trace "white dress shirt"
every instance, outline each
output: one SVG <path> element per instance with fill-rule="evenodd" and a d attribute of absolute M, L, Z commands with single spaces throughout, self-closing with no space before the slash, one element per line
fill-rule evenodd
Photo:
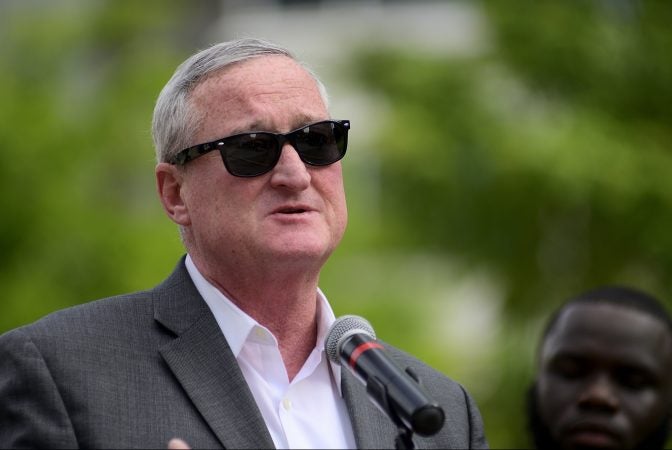
<path fill-rule="evenodd" d="M 276 448 L 306 449 L 310 448 L 333 449 L 356 448 L 351 424 L 340 389 L 341 367 L 329 361 L 324 350 L 324 339 L 329 328 L 336 318 L 324 294 L 318 289 L 316 295 L 318 310 L 318 320 L 317 339 L 315 347 L 294 379 L 290 383 L 275 336 L 234 304 L 221 292 L 204 278 L 187 255 L 186 267 L 199 292 L 214 315 L 238 362 L 267 426 Z"/>

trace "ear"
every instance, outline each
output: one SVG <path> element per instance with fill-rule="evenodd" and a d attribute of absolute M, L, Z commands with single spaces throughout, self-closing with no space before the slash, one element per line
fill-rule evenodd
<path fill-rule="evenodd" d="M 172 164 L 162 162 L 156 165 L 155 171 L 158 193 L 163 207 L 169 218 L 179 225 L 186 226 L 191 224 L 188 208 L 182 196 L 182 190 L 184 179 L 184 172 L 179 168 Z"/>

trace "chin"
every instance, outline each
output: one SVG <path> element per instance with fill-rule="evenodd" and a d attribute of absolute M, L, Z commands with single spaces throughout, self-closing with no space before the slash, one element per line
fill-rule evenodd
<path fill-rule="evenodd" d="M 268 252 L 270 256 L 281 258 L 283 265 L 291 264 L 292 260 L 298 263 L 303 263 L 318 264 L 322 265 L 331 253 L 331 248 L 326 247 L 323 245 L 309 245 L 305 242 L 298 245 L 283 245 L 271 247 Z"/>
<path fill-rule="evenodd" d="M 325 238 L 324 234 L 308 233 L 287 233 L 281 236 L 277 235 L 271 237 L 272 241 L 268 243 L 270 248 L 282 253 L 301 255 L 308 256 L 312 255 L 316 257 L 326 254 L 331 253 L 334 247 L 330 238 Z"/>

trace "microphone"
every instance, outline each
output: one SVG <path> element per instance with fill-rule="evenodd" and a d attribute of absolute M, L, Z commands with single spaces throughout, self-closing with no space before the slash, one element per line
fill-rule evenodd
<path fill-rule="evenodd" d="M 403 370 L 390 358 L 382 345 L 376 341 L 375 333 L 369 322 L 362 317 L 347 315 L 337 319 L 331 327 L 325 341 L 325 349 L 329 359 L 333 362 L 346 367 L 366 386 L 367 393 L 372 402 L 382 411 L 399 427 L 403 426 L 407 429 L 423 436 L 429 436 L 438 432 L 443 426 L 445 415 L 443 410 L 428 394 L 422 387 L 416 374 L 409 368 Z"/>

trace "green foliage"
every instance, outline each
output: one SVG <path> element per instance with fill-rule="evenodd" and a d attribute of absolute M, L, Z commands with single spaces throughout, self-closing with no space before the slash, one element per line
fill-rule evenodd
<path fill-rule="evenodd" d="M 504 295 L 502 323 L 494 351 L 482 369 L 498 372 L 490 378 L 467 377 L 457 362 L 440 364 L 451 355 L 431 355 L 433 363 L 463 382 L 476 396 L 485 419 L 488 437 L 493 448 L 518 448 L 529 446 L 524 418 L 524 396 L 531 379 L 536 325 L 559 301 L 588 288 L 607 283 L 630 284 L 648 290 L 669 303 L 672 282 L 672 178 L 667 175 L 672 164 L 672 61 L 670 57 L 672 5 L 661 2 L 531 2 L 517 2 L 517 8 L 506 2 L 485 2 L 483 6 L 492 26 L 493 40 L 486 55 L 437 58 L 382 52 L 377 49 L 362 52 L 352 66 L 364 84 L 392 104 L 374 147 L 380 158 L 381 223 L 395 223 L 393 227 L 379 227 L 381 245 L 403 251 L 440 253 L 469 267 L 484 267 L 500 281 Z"/>
<path fill-rule="evenodd" d="M 476 265 L 486 265 L 506 282 L 507 310 L 513 313 L 538 312 L 585 287 L 604 283 L 631 283 L 660 294 L 672 289 L 672 239 L 668 230 L 672 221 L 672 179 L 666 174 L 672 162 L 672 82 L 672 61 L 663 54 L 672 35 L 665 19 L 671 8 L 662 5 L 625 12 L 597 9 L 596 3 L 527 2 L 525 14 L 503 2 L 487 2 L 496 38 L 489 54 L 472 57 L 433 59 L 409 55 L 365 51 L 353 66 L 369 89 L 378 91 L 393 105 L 376 146 L 380 156 L 383 221 L 401 221 L 405 226 L 381 230 L 389 244 L 441 252 Z"/>
<path fill-rule="evenodd" d="M 0 207 L 4 213 L 0 226 L 0 281 L 6 289 L 0 323 L 2 331 L 37 318 L 56 309 L 106 295 L 138 289 L 159 281 L 176 261 L 173 255 L 181 250 L 176 230 L 161 214 L 153 185 L 153 150 L 149 129 L 153 101 L 181 56 L 176 53 L 181 49 L 167 36 L 181 9 L 173 2 L 114 2 L 114 8 L 99 4 L 61 10 L 56 4 L 35 5 L 5 4 L 6 21 L 1 28 L 3 44 L 0 48 L 0 142 L 4 163 L 0 167 Z"/>
<path fill-rule="evenodd" d="M 343 243 L 326 266 L 320 281 L 337 314 L 361 314 L 369 319 L 381 338 L 417 355 L 464 384 L 477 399 L 492 448 L 520 448 L 528 445 L 523 414 L 525 392 L 532 376 L 533 354 L 540 325 L 552 307 L 567 297 L 596 284 L 628 282 L 668 300 L 672 284 L 672 179 L 667 174 L 672 163 L 672 7 L 669 2 L 500 2 L 480 2 L 490 26 L 486 53 L 438 58 L 363 50 L 347 72 L 390 105 L 380 134 L 369 150 L 358 143 L 357 134 L 371 124 L 353 123 L 351 151 L 344 161 L 350 213 L 349 228 Z M 197 47 L 204 2 L 126 1 L 89 2 L 4 2 L 0 8 L 0 150 L 4 163 L 0 165 L 0 282 L 5 287 L 0 332 L 33 320 L 56 309 L 108 295 L 146 288 L 163 279 L 183 251 L 175 228 L 160 209 L 153 184 L 154 159 L 149 129 L 154 100 L 177 64 Z"/>

